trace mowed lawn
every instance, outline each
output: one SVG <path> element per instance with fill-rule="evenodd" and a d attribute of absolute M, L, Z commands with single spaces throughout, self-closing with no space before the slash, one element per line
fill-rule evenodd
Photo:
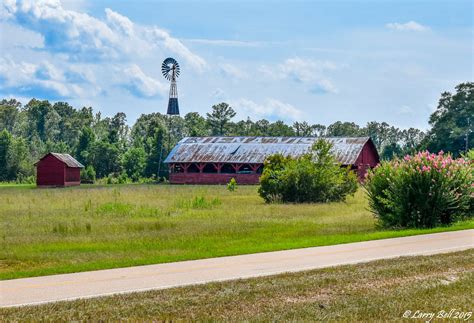
<path fill-rule="evenodd" d="M 352 321 L 361 322 L 384 321 L 400 321 L 404 318 L 408 321 L 431 321 L 427 315 L 434 314 L 433 322 L 439 322 L 441 317 L 458 322 L 473 321 L 474 249 L 465 251 L 439 255 L 401 258 L 280 275 L 145 292 L 32 306 L 0 309 L 0 321 L 122 321 L 307 321 Z"/>
<path fill-rule="evenodd" d="M 1 244 L 0 249 L 0 279 L 6 279 L 139 265 L 304 247 L 326 245 L 450 230 L 474 228 L 474 220 L 459 222 L 455 226 L 428 230 L 382 230 L 378 228 L 373 216 L 367 209 L 367 201 L 362 189 L 344 203 L 288 205 L 266 205 L 258 195 L 256 186 L 240 186 L 236 192 L 228 192 L 224 186 L 121 185 L 113 186 L 82 186 L 77 188 L 55 189 L 39 189 L 28 187 L 0 187 Z"/>

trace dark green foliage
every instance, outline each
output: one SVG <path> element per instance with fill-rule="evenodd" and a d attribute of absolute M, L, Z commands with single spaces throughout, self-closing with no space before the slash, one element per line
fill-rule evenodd
<path fill-rule="evenodd" d="M 398 159 L 388 162 L 383 162 L 369 174 L 365 185 L 369 198 L 369 206 L 382 225 L 386 227 L 417 228 L 429 228 L 442 225 L 449 225 L 464 217 L 473 215 L 473 187 L 474 165 L 470 162 L 463 159 L 453 160 L 450 155 L 446 156 L 442 154 L 435 155 L 424 151 L 413 156 L 405 156 L 403 160 Z"/>
<path fill-rule="evenodd" d="M 84 127 L 81 132 L 79 138 L 75 156 L 77 160 L 86 165 L 92 163 L 92 148 L 95 141 L 95 135 L 92 130 L 92 129 L 88 127 Z"/>
<path fill-rule="evenodd" d="M 340 201 L 344 200 L 348 194 L 354 194 L 357 189 L 357 178 L 355 174 L 348 169 L 341 167 L 330 152 L 331 144 L 325 140 L 321 139 L 314 144 L 310 152 L 298 158 L 287 157 L 277 154 L 269 157 L 265 162 L 264 170 L 260 180 L 260 184 L 259 193 L 266 202 L 321 202 Z"/>
<path fill-rule="evenodd" d="M 184 118 L 185 126 L 187 133 L 188 136 L 205 136 L 209 135 L 209 130 L 207 126 L 206 119 L 200 115 L 196 112 L 191 112 L 187 114 L 186 114 Z"/>
<path fill-rule="evenodd" d="M 91 165 L 90 165 L 85 168 L 81 170 L 81 183 L 93 184 L 95 182 L 96 178 L 96 173 L 94 169 Z"/>
<path fill-rule="evenodd" d="M 129 178 L 134 181 L 138 181 L 143 175 L 146 165 L 146 155 L 145 151 L 143 147 L 135 147 L 130 149 L 125 152 L 122 158 L 122 165 L 123 169 Z"/>
<path fill-rule="evenodd" d="M 212 135 L 222 136 L 227 134 L 229 123 L 232 118 L 235 117 L 236 113 L 231 106 L 226 103 L 222 102 L 212 107 L 212 112 L 207 114 L 207 121 L 211 130 Z"/>
<path fill-rule="evenodd" d="M 331 137 L 346 136 L 357 136 L 361 135 L 361 131 L 360 126 L 356 124 L 353 122 L 342 122 L 338 121 L 328 127 L 327 130 L 327 136 Z"/>
<path fill-rule="evenodd" d="M 121 171 L 120 156 L 120 152 L 119 148 L 116 144 L 112 144 L 106 141 L 98 141 L 92 146 L 91 157 L 92 164 L 96 172 L 97 177 L 101 178 L 106 176 L 112 173 L 117 173 Z"/>
<path fill-rule="evenodd" d="M 0 103 L 0 130 L 5 129 L 11 133 L 13 132 L 19 115 L 19 111 L 18 109 L 22 104 L 15 100 L 14 99 L 8 100 L 3 99 Z"/>
<path fill-rule="evenodd" d="M 441 96 L 436 110 L 431 116 L 429 121 L 432 128 L 429 132 L 425 142 L 426 147 L 431 151 L 448 151 L 453 152 L 454 156 L 458 156 L 466 150 L 466 138 L 468 148 L 474 146 L 474 82 L 459 84 L 456 88 L 456 92 L 454 95 L 448 92 L 444 92 Z"/>
<path fill-rule="evenodd" d="M 5 181 L 9 179 L 9 171 L 8 158 L 9 152 L 11 148 L 12 142 L 12 137 L 10 133 L 5 129 L 4 130 L 0 132 L 0 181 Z"/>

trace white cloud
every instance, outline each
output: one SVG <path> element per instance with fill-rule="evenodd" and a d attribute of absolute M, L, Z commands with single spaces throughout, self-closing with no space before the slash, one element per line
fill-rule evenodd
<path fill-rule="evenodd" d="M 23 28 L 21 26 L 5 22 L 0 21 L 0 49 L 3 51 L 20 47 L 23 48 L 44 48 L 44 37 L 40 34 L 36 32 Z"/>
<path fill-rule="evenodd" d="M 115 12 L 109 8 L 106 8 L 105 11 L 106 15 L 106 19 L 109 25 L 110 26 L 114 29 L 128 36 L 130 36 L 133 34 L 133 30 L 134 26 L 132 21 L 128 18 L 116 12 Z"/>
<path fill-rule="evenodd" d="M 106 17 L 104 21 L 84 13 L 66 9 L 61 4 L 59 0 L 28 0 L 18 1 L 8 0 L 3 3 L 1 14 L 3 18 L 14 20 L 23 27 L 38 32 L 44 37 L 46 50 L 55 53 L 67 53 L 71 59 L 96 61 L 102 59 L 132 60 L 139 56 L 147 55 L 148 57 L 165 56 L 165 52 L 171 52 L 181 58 L 197 70 L 201 70 L 206 66 L 206 62 L 199 56 L 191 51 L 179 40 L 173 37 L 166 31 L 156 26 L 149 27 L 136 25 L 128 18 L 110 9 L 105 9 Z"/>
<path fill-rule="evenodd" d="M 314 86 L 313 87 L 310 91 L 313 93 L 318 94 L 330 93 L 334 93 L 334 94 L 339 92 L 337 88 L 335 86 L 330 80 L 326 79 L 320 79 L 316 81 Z"/>
<path fill-rule="evenodd" d="M 309 82 L 317 80 L 321 75 L 324 71 L 335 70 L 339 67 L 335 63 L 328 61 L 324 61 L 304 59 L 296 57 L 294 58 L 289 58 L 283 63 L 279 65 L 279 71 L 283 76 L 292 78 L 298 81 L 303 82 Z"/>
<path fill-rule="evenodd" d="M 248 116 L 254 119 L 268 118 L 273 119 L 293 120 L 297 120 L 301 118 L 303 114 L 302 111 L 296 108 L 292 105 L 272 98 L 266 99 L 261 105 L 251 100 L 245 99 L 243 98 L 235 101 L 230 101 L 231 106 L 235 108 L 236 111 L 241 118 L 244 118 Z"/>
<path fill-rule="evenodd" d="M 219 66 L 220 70 L 225 77 L 229 77 L 232 79 L 242 79 L 246 77 L 246 74 L 240 69 L 234 65 L 227 63 L 220 63 Z"/>
<path fill-rule="evenodd" d="M 168 89 L 166 85 L 151 77 L 145 74 L 138 65 L 132 64 L 124 69 L 123 74 L 125 81 L 124 85 L 131 90 L 132 94 L 140 96 L 151 97 L 158 95 L 164 95 Z"/>
<path fill-rule="evenodd" d="M 183 39 L 183 41 L 193 43 L 207 45 L 219 46 L 234 47 L 260 47 L 262 44 L 262 42 L 250 41 L 229 40 L 217 39 Z"/>
<path fill-rule="evenodd" d="M 414 21 L 408 21 L 410 22 L 402 23 L 389 23 L 384 26 L 389 29 L 399 31 L 410 31 L 421 32 L 429 30 L 430 28 Z"/>
<path fill-rule="evenodd" d="M 343 67 L 342 66 L 330 61 L 326 61 L 306 59 L 296 57 L 286 59 L 284 62 L 274 67 L 263 65 L 258 68 L 259 73 L 265 78 L 276 80 L 290 79 L 296 82 L 307 84 L 310 88 L 310 92 L 318 94 L 329 93 L 338 93 L 338 90 L 334 84 L 325 76 L 328 72 L 337 70 Z"/>
<path fill-rule="evenodd" d="M 146 33 L 148 36 L 148 40 L 153 43 L 157 43 L 162 45 L 168 50 L 182 57 L 192 66 L 197 70 L 200 71 L 206 66 L 206 62 L 198 55 L 193 53 L 179 40 L 170 36 L 170 34 L 166 31 L 156 27 L 151 28 L 147 28 Z"/>
<path fill-rule="evenodd" d="M 16 88 L 21 91 L 27 92 L 36 88 L 52 92 L 56 95 L 64 97 L 75 96 L 80 96 L 84 95 L 84 90 L 78 85 L 67 82 L 63 71 L 46 61 L 36 64 L 25 62 L 16 63 L 11 59 L 0 58 L 0 74 L 3 78 L 2 83 L 2 87 L 7 88 Z"/>

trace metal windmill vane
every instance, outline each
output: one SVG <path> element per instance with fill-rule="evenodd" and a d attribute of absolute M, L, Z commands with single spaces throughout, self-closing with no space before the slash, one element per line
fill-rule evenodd
<path fill-rule="evenodd" d="M 163 61 L 162 66 L 162 74 L 167 80 L 171 81 L 170 88 L 169 99 L 167 113 L 169 115 L 179 115 L 178 95 L 177 90 L 176 80 L 180 73 L 180 68 L 178 62 L 174 58 L 168 57 Z"/>

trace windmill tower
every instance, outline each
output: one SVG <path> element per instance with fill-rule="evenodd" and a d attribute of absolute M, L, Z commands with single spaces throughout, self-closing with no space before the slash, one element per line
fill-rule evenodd
<path fill-rule="evenodd" d="M 169 57 L 164 60 L 162 64 L 162 71 L 163 75 L 167 80 L 171 82 L 170 87 L 167 115 L 171 116 L 174 115 L 179 115 L 178 95 L 177 90 L 176 80 L 180 73 L 180 68 L 178 62 L 173 58 Z"/>
<path fill-rule="evenodd" d="M 167 149 L 169 154 L 171 148 L 171 138 L 172 116 L 179 115 L 179 111 L 178 96 L 176 80 L 180 73 L 180 68 L 178 62 L 174 58 L 168 57 L 163 61 L 161 69 L 163 75 L 170 83 L 170 88 L 168 106 L 167 110 L 168 126 L 168 145 Z M 157 178 L 160 178 L 160 174 L 161 166 L 163 151 L 163 142 L 161 148 L 159 161 L 158 168 Z"/>

